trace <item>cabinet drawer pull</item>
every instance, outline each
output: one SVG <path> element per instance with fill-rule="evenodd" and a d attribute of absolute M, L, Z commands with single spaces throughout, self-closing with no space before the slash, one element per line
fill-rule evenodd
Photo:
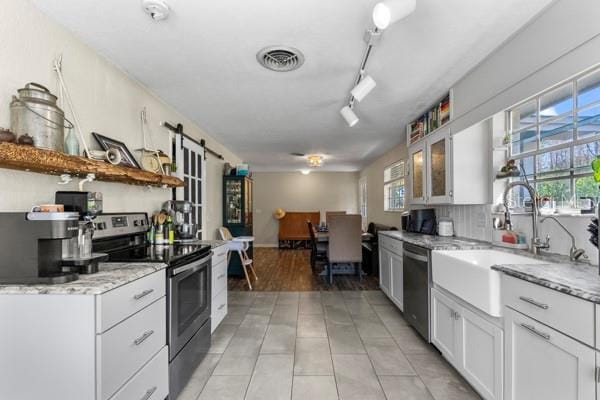
<path fill-rule="evenodd" d="M 154 289 L 147 289 L 142 292 L 135 295 L 132 297 L 136 300 L 138 300 L 154 292 Z"/>
<path fill-rule="evenodd" d="M 546 304 L 545 304 L 538 302 L 531 298 L 522 296 L 519 296 L 519 299 L 523 301 L 533 305 L 540 308 L 547 310 L 550 307 Z"/>
<path fill-rule="evenodd" d="M 221 304 L 218 308 L 218 310 L 222 310 L 225 306 L 225 304 Z"/>
<path fill-rule="evenodd" d="M 548 340 L 550 339 L 550 335 L 542 332 L 536 329 L 534 326 L 523 323 L 519 324 L 524 328 L 537 335 L 541 337 L 546 340 Z"/>
<path fill-rule="evenodd" d="M 134 340 L 134 343 L 136 346 L 141 344 L 147 339 L 154 333 L 154 330 L 150 330 L 150 331 L 145 332 L 142 336 Z"/>
<path fill-rule="evenodd" d="M 217 278 L 217 280 L 224 278 L 225 274 L 223 273 L 224 274 L 220 274 Z"/>
<path fill-rule="evenodd" d="M 155 386 L 151 388 L 147 390 L 147 391 L 144 395 L 140 400 L 146 400 L 150 399 L 150 398 L 154 393 L 157 389 L 157 386 Z"/>

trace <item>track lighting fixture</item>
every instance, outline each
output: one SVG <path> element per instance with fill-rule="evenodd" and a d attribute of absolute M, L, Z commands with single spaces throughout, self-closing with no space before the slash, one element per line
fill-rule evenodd
<path fill-rule="evenodd" d="M 355 86 L 351 91 L 347 104 L 339 111 L 351 128 L 358 123 L 359 119 L 353 110 L 355 101 L 362 101 L 376 85 L 375 80 L 370 76 L 366 74 L 366 65 L 372 49 L 374 45 L 378 43 L 381 37 L 381 30 L 385 29 L 390 25 L 404 18 L 413 12 L 416 7 L 416 0 L 386 0 L 375 5 L 372 15 L 373 21 L 375 25 L 375 29 L 368 29 L 365 33 L 364 40 L 367 45 L 355 82 Z"/>
<path fill-rule="evenodd" d="M 376 4 L 373 10 L 372 18 L 375 25 L 378 29 L 385 29 L 390 25 L 410 15 L 416 9 L 416 0 L 386 0 Z"/>
<path fill-rule="evenodd" d="M 358 123 L 359 119 L 352 109 L 351 105 L 347 105 L 342 108 L 340 112 L 343 117 L 348 125 L 352 127 Z"/>
<path fill-rule="evenodd" d="M 375 80 L 370 76 L 366 74 L 360 81 L 351 91 L 351 95 L 358 101 L 362 101 L 371 90 L 375 88 L 376 84 Z"/>

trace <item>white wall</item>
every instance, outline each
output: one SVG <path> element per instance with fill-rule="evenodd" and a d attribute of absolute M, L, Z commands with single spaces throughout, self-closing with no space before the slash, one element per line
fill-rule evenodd
<path fill-rule="evenodd" d="M 272 215 L 276 208 L 282 208 L 287 211 L 321 211 L 321 220 L 325 220 L 325 211 L 346 211 L 354 214 L 358 213 L 358 172 L 313 172 L 308 175 L 303 175 L 298 172 L 255 172 L 253 176 L 254 184 L 254 216 L 253 227 L 256 245 L 277 245 L 279 224 Z"/>
<path fill-rule="evenodd" d="M 384 190 L 383 177 L 384 169 L 390 165 L 396 162 L 407 158 L 407 148 L 404 143 L 395 147 L 380 157 L 360 172 L 360 178 L 366 177 L 367 181 L 367 223 L 371 222 L 401 228 L 401 212 L 393 211 L 384 211 Z M 406 183 L 408 186 L 408 177 Z"/>
<path fill-rule="evenodd" d="M 166 151 L 170 151 L 170 137 L 166 129 L 158 126 L 160 121 L 183 124 L 185 132 L 192 137 L 206 139 L 207 146 L 223 154 L 226 160 L 234 164 L 240 159 L 230 152 L 186 118 L 115 66 L 37 10 L 29 1 L 1 0 L 2 20 L 0 27 L 0 55 L 0 127 L 10 127 L 9 103 L 13 94 L 30 81 L 41 83 L 57 93 L 57 80 L 52 68 L 53 61 L 58 55 L 63 54 L 63 71 L 87 141 L 92 146 L 98 148 L 89 132 L 95 131 L 125 142 L 131 151 L 142 146 L 139 115 L 143 107 L 147 108 L 148 119 L 154 145 Z M 76 184 L 57 186 L 58 177 L 5 170 L 0 170 L 0 211 L 25 211 L 33 204 L 53 202 L 54 192 L 61 189 L 75 190 Z M 99 182 L 88 185 L 85 189 L 101 191 L 104 195 L 104 207 L 107 212 L 124 211 L 141 211 L 152 212 L 171 196 L 171 191 L 157 188 L 151 189 L 121 184 Z M 207 162 L 207 196 L 208 208 L 206 226 L 207 238 L 213 237 L 217 227 L 221 225 L 222 162 L 209 155 Z"/>

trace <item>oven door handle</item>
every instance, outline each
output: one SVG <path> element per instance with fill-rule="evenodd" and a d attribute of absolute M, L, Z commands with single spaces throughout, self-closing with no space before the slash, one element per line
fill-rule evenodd
<path fill-rule="evenodd" d="M 209 255 L 199 260 L 189 264 L 173 269 L 172 274 L 172 276 L 175 276 L 185 272 L 198 270 L 200 267 L 211 259 L 213 252 L 211 251 Z"/>

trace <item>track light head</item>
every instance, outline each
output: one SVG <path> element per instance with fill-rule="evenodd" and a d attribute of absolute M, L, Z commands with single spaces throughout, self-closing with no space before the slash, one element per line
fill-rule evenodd
<path fill-rule="evenodd" d="M 416 9 L 416 0 L 386 0 L 376 4 L 373 10 L 372 18 L 375 25 L 378 29 L 385 29 L 390 25 L 410 15 Z"/>
<path fill-rule="evenodd" d="M 350 126 L 348 127 L 352 127 L 358 123 L 359 119 L 350 106 L 346 105 L 348 106 L 343 107 L 340 112 L 343 117 L 348 125 Z"/>
<path fill-rule="evenodd" d="M 359 102 L 363 100 L 370 92 L 377 85 L 373 78 L 366 74 L 360 81 L 351 91 L 351 95 Z"/>

